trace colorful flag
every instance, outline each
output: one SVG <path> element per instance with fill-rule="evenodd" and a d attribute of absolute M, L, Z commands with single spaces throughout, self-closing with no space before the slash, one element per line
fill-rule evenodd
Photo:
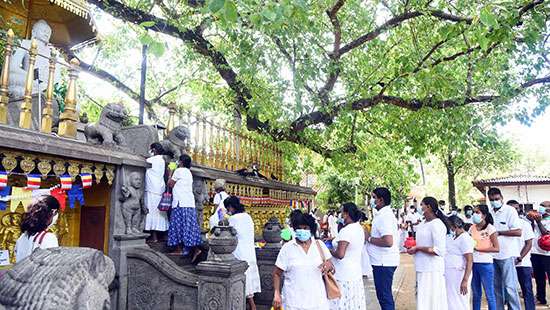
<path fill-rule="evenodd" d="M 7 172 L 3 171 L 0 171 L 0 189 L 3 188 L 7 186 L 8 178 Z"/>
<path fill-rule="evenodd" d="M 75 202 L 78 201 L 81 207 L 85 204 L 84 195 L 83 196 L 82 186 L 78 184 L 75 184 L 71 189 L 67 191 L 67 194 L 70 208 L 73 209 L 75 206 Z"/>
<path fill-rule="evenodd" d="M 61 189 L 63 189 L 68 190 L 72 188 L 72 177 L 69 175 L 65 174 L 65 175 L 60 176 Z"/>
<path fill-rule="evenodd" d="M 92 185 L 92 175 L 88 173 L 82 173 L 84 174 L 80 174 L 80 177 L 82 182 L 82 186 L 85 190 L 85 188 L 90 188 Z"/>
<path fill-rule="evenodd" d="M 28 174 L 27 177 L 27 186 L 25 186 L 29 189 L 39 189 L 41 184 L 41 176 L 37 174 Z"/>
<path fill-rule="evenodd" d="M 2 188 L 0 188 L 0 211 L 6 210 L 7 204 L 7 198 L 6 200 L 2 199 L 5 198 L 10 195 L 11 189 L 11 187 L 10 186 L 6 186 Z"/>
<path fill-rule="evenodd" d="M 61 211 L 64 211 L 66 206 L 67 195 L 65 191 L 58 187 L 51 189 L 50 193 L 53 197 L 57 199 L 60 205 Z"/>
<path fill-rule="evenodd" d="M 32 199 L 32 190 L 26 189 L 28 188 L 18 187 L 13 187 L 12 190 L 10 206 L 10 212 L 15 212 L 18 207 L 21 203 L 25 210 L 26 211 L 27 210 L 27 206 L 31 203 Z"/>

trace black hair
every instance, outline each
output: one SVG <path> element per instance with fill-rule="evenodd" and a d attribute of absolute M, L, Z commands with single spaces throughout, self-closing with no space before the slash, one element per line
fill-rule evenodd
<path fill-rule="evenodd" d="M 46 195 L 39 198 L 34 201 L 28 206 L 27 211 L 24 215 L 20 226 L 22 234 L 26 232 L 28 236 L 32 236 L 47 229 L 50 223 L 53 216 L 53 210 L 60 210 L 60 205 L 57 199 L 50 195 Z"/>
<path fill-rule="evenodd" d="M 344 203 L 342 207 L 342 211 L 348 213 L 353 222 L 359 222 L 357 221 L 361 220 L 361 212 L 354 203 L 350 202 L 346 202 L 348 203 Z"/>
<path fill-rule="evenodd" d="M 305 213 L 298 209 L 295 210 L 290 213 L 290 222 L 291 226 L 294 230 L 298 229 L 299 226 L 305 225 L 309 227 L 311 232 L 312 236 L 316 235 L 317 228 L 317 224 L 315 218 L 309 214 Z"/>
<path fill-rule="evenodd" d="M 488 196 L 500 195 L 502 198 L 502 194 L 500 190 L 501 189 L 495 188 L 497 187 L 493 187 L 489 189 L 487 195 L 488 193 Z"/>
<path fill-rule="evenodd" d="M 192 160 L 190 156 L 186 154 L 182 154 L 179 158 L 180 161 L 182 166 L 186 168 L 191 168 L 191 164 Z"/>
<path fill-rule="evenodd" d="M 468 210 L 472 210 L 473 212 L 473 207 L 471 205 L 467 205 L 465 206 L 464 207 L 464 212 L 466 212 Z"/>
<path fill-rule="evenodd" d="M 368 218 L 366 212 L 362 211 L 360 211 L 361 213 L 361 217 L 360 221 L 362 221 L 363 222 L 368 220 Z"/>
<path fill-rule="evenodd" d="M 443 200 L 439 200 L 438 203 L 440 205 L 444 205 L 447 203 Z"/>
<path fill-rule="evenodd" d="M 476 207 L 484 216 L 485 214 L 485 224 L 482 228 L 481 230 L 484 230 L 488 225 L 489 224 L 494 224 L 494 221 L 492 216 L 487 205 L 483 204 L 481 204 L 476 206 Z"/>
<path fill-rule="evenodd" d="M 391 204 L 391 193 L 388 188 L 383 187 L 379 187 L 375 189 L 374 188 L 373 192 L 378 198 L 382 198 L 383 202 L 384 200 L 384 205 L 386 206 Z"/>
<path fill-rule="evenodd" d="M 240 199 L 236 196 L 228 196 L 223 202 L 225 207 L 228 208 L 230 207 L 235 209 L 235 213 L 234 211 L 233 214 L 244 213 L 245 211 L 245 206 L 240 203 Z"/>
<path fill-rule="evenodd" d="M 439 208 L 438 201 L 434 198 L 429 196 L 422 199 L 422 203 L 430 208 L 436 217 L 440 219 L 446 227 L 448 234 L 450 231 L 450 227 L 448 219 Z"/>
<path fill-rule="evenodd" d="M 154 151 L 157 155 L 163 155 L 164 153 L 164 149 L 162 145 L 158 142 L 155 142 L 150 145 L 150 149 Z"/>
<path fill-rule="evenodd" d="M 450 226 L 455 228 L 459 228 L 464 229 L 464 222 L 460 217 L 456 215 L 453 215 L 448 218 Z"/>
<path fill-rule="evenodd" d="M 510 205 L 517 205 L 515 204 L 519 205 L 519 202 L 515 200 L 510 200 L 505 204 Z"/>

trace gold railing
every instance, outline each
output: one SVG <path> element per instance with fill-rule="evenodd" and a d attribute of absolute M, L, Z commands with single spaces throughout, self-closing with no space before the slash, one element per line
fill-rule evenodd
<path fill-rule="evenodd" d="M 40 131 L 44 133 L 51 133 L 52 131 L 54 83 L 55 71 L 59 65 L 68 67 L 69 73 L 69 78 L 66 95 L 64 99 L 64 110 L 60 116 L 60 121 L 58 131 L 58 135 L 69 138 L 76 138 L 76 124 L 78 120 L 78 116 L 76 112 L 76 82 L 78 75 L 78 69 L 79 63 L 77 59 L 72 59 L 69 64 L 58 61 L 57 56 L 53 50 L 51 55 L 42 55 L 37 52 L 37 42 L 33 39 L 29 50 L 19 46 L 14 46 L 14 32 L 10 29 L 7 33 L 7 37 L 5 41 L 5 46 L 4 61 L 0 79 L 0 124 L 7 124 L 8 120 L 8 107 L 9 99 L 8 88 L 10 80 L 9 76 L 11 59 L 14 48 L 19 48 L 27 51 L 29 58 L 29 64 L 26 75 L 23 101 L 20 112 L 19 123 L 19 128 L 30 129 L 32 126 L 32 95 L 34 80 L 34 69 L 36 58 L 41 57 L 49 59 L 50 64 L 49 68 L 44 107 L 42 109 L 42 115 L 40 121 Z"/>
<path fill-rule="evenodd" d="M 234 171 L 245 168 L 249 168 L 252 164 L 256 164 L 259 171 L 268 179 L 272 179 L 272 176 L 279 180 L 283 181 L 283 153 L 280 147 L 275 143 L 266 137 L 243 130 L 234 129 L 224 126 L 204 115 L 199 115 L 188 111 L 183 118 L 182 125 L 187 127 L 190 133 L 190 137 L 188 142 L 186 151 L 192 158 L 194 162 L 207 166 L 223 170 Z M 173 129 L 176 125 L 175 117 L 176 111 L 175 105 L 173 103 L 169 108 L 169 119 L 167 125 L 167 132 Z"/>

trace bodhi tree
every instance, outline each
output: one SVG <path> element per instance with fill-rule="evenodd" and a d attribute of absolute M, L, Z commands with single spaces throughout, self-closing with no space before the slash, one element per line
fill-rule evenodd
<path fill-rule="evenodd" d="M 248 129 L 270 136 L 277 141 L 289 141 L 306 147 L 326 157 L 333 157 L 348 153 L 368 152 L 373 139 L 383 138 L 399 140 L 390 124 L 379 125 L 387 116 L 420 112 L 430 113 L 441 122 L 445 116 L 437 111 L 467 106 L 473 109 L 486 108 L 494 114 L 509 114 L 507 107 L 509 100 L 535 96 L 540 104 L 532 111 L 519 111 L 518 115 L 526 119 L 543 111 L 547 104 L 548 65 L 545 46 L 548 36 L 548 2 L 543 0 L 507 1 L 445 1 L 413 0 L 406 1 L 286 0 L 277 1 L 191 0 L 183 1 L 87 0 L 102 10 L 142 31 L 155 34 L 155 40 L 170 42 L 170 48 L 180 51 L 189 72 L 199 66 L 203 82 L 192 89 L 205 108 L 238 115 Z M 117 79 L 108 69 L 84 64 L 83 68 L 106 80 L 135 99 L 137 92 Z M 162 103 L 162 97 L 146 102 L 149 114 L 155 118 L 155 104 Z M 220 91 L 220 80 L 225 83 Z"/>

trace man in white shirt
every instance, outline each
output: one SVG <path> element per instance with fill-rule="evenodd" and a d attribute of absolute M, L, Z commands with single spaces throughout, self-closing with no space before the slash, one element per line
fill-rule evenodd
<path fill-rule="evenodd" d="M 508 303 L 511 310 L 521 310 L 518 288 L 517 287 L 518 279 L 515 267 L 515 259 L 520 256 L 520 250 L 518 246 L 522 233 L 520 220 L 517 212 L 513 207 L 503 204 L 503 196 L 498 188 L 490 188 L 488 192 L 488 196 L 491 205 L 490 209 L 494 219 L 494 225 L 497 231 L 500 248 L 499 252 L 494 255 L 494 285 L 497 309 L 504 309 L 504 305 Z"/>
<path fill-rule="evenodd" d="M 213 203 L 215 207 L 214 211 L 210 217 L 209 222 L 210 230 L 217 226 L 219 222 L 223 220 L 225 215 L 227 211 L 224 205 L 224 200 L 229 197 L 225 190 L 225 185 L 226 181 L 223 179 L 216 179 L 214 183 L 214 189 L 216 193 L 214 197 Z"/>
<path fill-rule="evenodd" d="M 421 221 L 421 217 L 419 213 L 416 211 L 416 207 L 412 204 L 410 207 L 410 212 L 406 215 L 405 220 L 408 226 L 409 233 L 409 237 L 415 237 L 416 229 L 417 225 L 419 225 Z"/>
<path fill-rule="evenodd" d="M 523 296 L 525 310 L 535 310 L 535 304 L 532 285 L 532 265 L 530 260 L 534 234 L 530 221 L 525 217 L 522 206 L 515 200 L 509 200 L 506 204 L 513 207 L 519 213 L 522 232 L 522 235 L 519 239 L 520 256 L 516 258 L 516 269 L 519 282 Z"/>
<path fill-rule="evenodd" d="M 371 232 L 365 231 L 365 239 L 368 245 L 367 250 L 373 270 L 373 275 L 377 298 L 382 310 L 394 310 L 395 306 L 392 294 L 392 289 L 393 277 L 400 260 L 399 249 L 399 238 L 397 221 L 391 207 L 391 193 L 387 188 L 381 187 L 375 189 L 371 196 L 371 207 L 376 208 L 377 212 L 373 219 L 372 223 Z"/>
<path fill-rule="evenodd" d="M 533 246 L 531 259 L 532 263 L 536 286 L 536 298 L 538 303 L 543 305 L 547 304 L 546 295 L 546 289 L 547 283 L 550 279 L 550 252 L 543 249 L 539 246 L 538 241 L 541 236 L 550 234 L 550 201 L 545 201 L 540 204 L 538 212 L 540 215 L 530 219 L 534 224 L 535 241 L 533 242 Z"/>

